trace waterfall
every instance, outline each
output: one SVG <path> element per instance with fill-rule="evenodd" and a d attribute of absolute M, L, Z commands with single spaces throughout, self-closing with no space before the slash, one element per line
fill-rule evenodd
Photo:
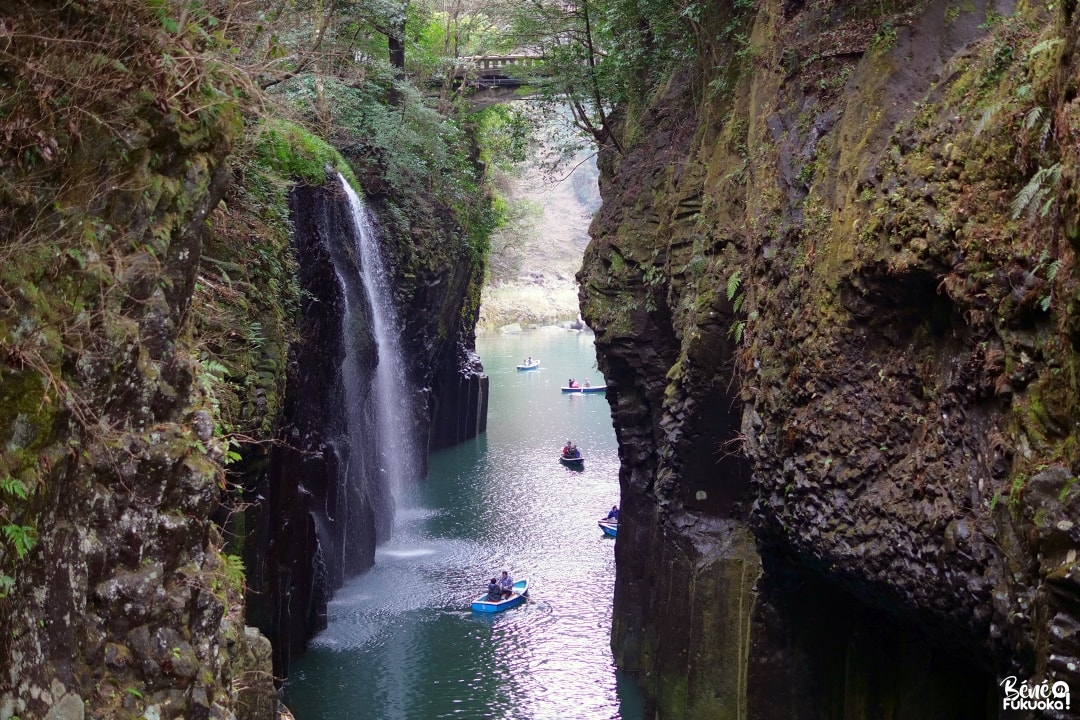
<path fill-rule="evenodd" d="M 353 224 L 354 248 L 362 286 L 370 309 L 370 330 L 376 345 L 377 363 L 369 394 L 372 404 L 375 446 L 379 471 L 396 506 L 406 503 L 408 490 L 417 478 L 419 444 L 413 419 L 417 394 L 409 377 L 400 339 L 403 330 L 394 300 L 391 272 L 383 258 L 371 216 L 363 202 L 345 179 L 338 175 L 350 205 Z M 354 408 L 349 411 L 350 441 L 355 445 L 370 437 L 371 425 L 362 426 Z M 349 384 L 361 381 L 357 376 L 345 380 L 349 405 L 364 394 L 360 392 L 348 393 Z"/>

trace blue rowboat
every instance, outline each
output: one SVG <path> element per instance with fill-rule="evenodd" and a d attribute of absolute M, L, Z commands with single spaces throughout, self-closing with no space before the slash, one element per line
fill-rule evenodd
<path fill-rule="evenodd" d="M 472 611 L 490 613 L 497 613 L 515 607 L 524 603 L 528 592 L 528 579 L 514 581 L 512 596 L 497 601 L 489 599 L 489 595 L 485 592 L 473 600 L 471 604 Z"/>
<path fill-rule="evenodd" d="M 577 387 L 561 386 L 561 393 L 579 393 L 583 394 L 596 393 L 603 393 L 606 389 L 606 385 L 601 385 L 599 386 Z"/>
<path fill-rule="evenodd" d="M 570 469 L 577 470 L 583 470 L 585 458 L 583 456 L 573 457 L 568 457 L 564 455 L 559 455 L 559 462 Z"/>
<path fill-rule="evenodd" d="M 604 534 L 610 536 L 615 537 L 617 536 L 618 522 L 604 519 L 597 522 L 599 527 L 603 530 Z"/>
<path fill-rule="evenodd" d="M 540 368 L 540 362 L 537 360 L 535 360 L 530 363 L 525 363 L 517 365 L 516 368 L 519 372 L 520 371 L 534 370 Z"/>

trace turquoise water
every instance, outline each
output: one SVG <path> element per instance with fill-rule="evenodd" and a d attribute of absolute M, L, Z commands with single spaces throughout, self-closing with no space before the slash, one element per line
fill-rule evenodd
<path fill-rule="evenodd" d="M 477 439 L 432 456 L 429 476 L 399 511 L 393 540 L 377 550 L 375 569 L 347 583 L 330 602 L 328 629 L 316 637 L 307 653 L 295 661 L 286 689 L 286 701 L 298 720 L 432 720 L 438 718 L 521 720 L 641 720 L 642 710 L 634 679 L 614 670 L 609 642 L 614 571 L 614 540 L 603 535 L 596 522 L 618 499 L 618 456 L 608 405 L 603 395 L 563 395 L 559 389 L 571 377 L 602 385 L 590 334 L 540 331 L 531 334 L 478 336 L 477 348 L 491 381 L 488 431 Z M 530 580 L 530 602 L 496 615 L 471 613 L 469 603 L 502 568 Z M 578 444 L 586 458 L 583 472 L 574 472 L 558 464 L 559 449 L 568 438 Z M 528 354 L 541 361 L 540 370 L 524 371 L 514 369 Z"/>

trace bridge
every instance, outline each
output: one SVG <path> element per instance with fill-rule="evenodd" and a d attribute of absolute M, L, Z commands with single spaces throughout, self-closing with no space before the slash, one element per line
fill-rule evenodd
<path fill-rule="evenodd" d="M 505 87 L 514 88 L 529 84 L 527 80 L 539 74 L 535 71 L 543 57 L 537 55 L 519 54 L 511 55 L 492 55 L 459 57 L 455 65 L 454 76 L 455 82 L 481 89 Z"/>

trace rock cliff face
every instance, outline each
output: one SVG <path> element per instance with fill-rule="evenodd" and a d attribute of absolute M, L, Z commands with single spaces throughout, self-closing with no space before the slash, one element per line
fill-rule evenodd
<path fill-rule="evenodd" d="M 321 175 L 322 153 L 345 165 L 326 143 L 290 143 L 280 125 L 246 134 L 244 99 L 252 81 L 214 54 L 222 49 L 205 8 L 130 0 L 99 0 L 93 3 L 19 4 L 0 20 L 0 392 L 0 718 L 271 718 L 278 708 L 274 680 L 322 619 L 327 596 L 345 575 L 371 566 L 375 542 L 393 516 L 383 486 L 337 483 L 346 463 L 373 469 L 368 448 L 334 446 L 340 425 L 341 291 L 332 271 L 336 247 L 326 241 L 346 212 L 337 193 L 298 185 L 292 205 L 300 283 L 309 294 L 305 308 L 295 290 L 282 187 L 296 174 Z M 482 430 L 487 381 L 471 349 L 482 262 L 448 211 L 435 209 L 419 220 L 386 224 L 400 306 L 409 308 L 406 339 L 413 360 L 400 370 L 414 378 L 416 432 L 437 447 Z M 276 647 L 245 621 L 245 568 L 252 596 L 251 619 L 276 640 Z M 342 506 L 350 507 L 358 522 L 329 527 Z M 370 351 L 357 364 L 370 371 Z"/>
<path fill-rule="evenodd" d="M 407 222 L 402 222 L 384 195 L 369 191 L 368 200 L 379 221 L 389 255 L 388 262 L 395 269 L 394 286 L 405 328 L 402 339 L 402 350 L 413 365 L 402 370 L 409 373 L 422 394 L 416 401 L 418 434 L 429 450 L 445 448 L 473 437 L 486 429 L 488 381 L 475 349 L 475 333 L 484 274 L 484 260 L 463 235 L 462 223 L 452 210 L 425 198 L 415 198 Z"/>
<path fill-rule="evenodd" d="M 225 447 L 215 433 L 216 418 L 207 375 L 192 338 L 191 305 L 210 213 L 230 180 L 224 160 L 240 133 L 239 108 L 204 81 L 229 89 L 231 78 L 215 74 L 187 76 L 183 68 L 160 69 L 160 58 L 174 47 L 146 5 L 106 1 L 92 7 L 19 5 L 1 20 L 0 115 L 3 119 L 0 190 L 0 512 L 0 717 L 44 718 L 231 717 L 247 702 L 262 702 L 273 689 L 264 645 L 243 630 L 241 570 L 230 564 L 210 516 L 217 506 Z M 154 77 L 153 86 L 136 93 L 132 78 Z M 241 692 L 235 682 L 242 674 L 254 694 Z M 89 56 L 98 64 L 92 74 L 85 71 Z"/>
<path fill-rule="evenodd" d="M 624 122 L 627 151 L 602 158 L 604 200 L 580 276 L 584 316 L 594 329 L 622 454 L 622 525 L 618 540 L 613 645 L 619 667 L 640 672 L 650 706 L 665 718 L 996 718 L 1002 709 L 1002 677 L 1080 683 L 1077 455 L 1077 172 L 1080 111 L 1074 2 L 1039 7 L 938 2 L 712 4 L 702 23 L 699 65 L 678 71 L 644 115 Z"/>

